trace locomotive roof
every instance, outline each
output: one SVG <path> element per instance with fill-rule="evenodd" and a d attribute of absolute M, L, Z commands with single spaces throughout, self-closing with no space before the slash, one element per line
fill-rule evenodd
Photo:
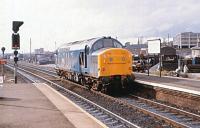
<path fill-rule="evenodd" d="M 97 41 L 101 39 L 109 38 L 113 39 L 110 37 L 96 37 L 98 38 L 93 38 L 85 40 L 72 42 L 63 44 L 61 47 L 58 48 L 69 48 L 71 50 L 79 50 L 84 49 L 87 44 L 90 48 L 96 41 Z"/>

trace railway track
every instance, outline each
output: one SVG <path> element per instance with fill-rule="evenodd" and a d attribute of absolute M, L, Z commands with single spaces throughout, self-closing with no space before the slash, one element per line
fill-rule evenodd
<path fill-rule="evenodd" d="M 181 127 L 195 128 L 199 128 L 200 126 L 200 116 L 186 111 L 169 106 L 143 98 L 133 95 L 128 96 L 130 97 L 120 98 L 120 99 L 125 101 L 136 107 L 140 108 L 144 112 L 156 117 L 164 120 L 168 122 L 169 123 L 173 124 L 174 126 Z"/>
<path fill-rule="evenodd" d="M 111 100 L 120 104 L 117 105 L 121 104 L 121 106 L 128 107 L 130 110 L 129 114 L 133 111 L 132 115 L 133 114 L 135 114 L 135 116 L 139 118 L 137 119 L 142 121 L 135 121 L 131 116 L 125 117 L 123 118 L 129 120 L 130 122 L 134 122 L 142 127 L 145 127 L 149 125 L 149 127 L 190 127 L 199 128 L 200 126 L 200 119 L 199 115 L 196 115 L 179 109 L 170 107 L 159 103 L 155 102 L 139 97 L 133 95 L 127 98 L 120 98 L 118 99 L 109 97 L 110 96 L 102 96 L 103 94 L 100 94 L 102 97 L 108 97 L 113 99 Z M 88 111 L 92 111 L 88 113 L 92 113 L 97 111 L 91 107 L 93 106 L 84 105 L 86 104 L 82 104 L 78 102 L 74 102 L 76 103 L 84 108 Z M 50 75 L 54 77 L 57 77 L 55 73 L 56 72 L 50 72 L 46 70 L 33 68 L 35 69 L 33 70 L 37 70 L 44 73 L 44 71 L 46 75 Z M 96 115 L 100 115 L 100 119 L 108 117 L 109 118 L 105 119 L 106 121 L 113 120 L 108 116 L 107 116 L 100 112 L 100 113 Z M 123 116 L 128 114 L 126 110 L 122 110 L 122 112 L 115 112 L 119 115 Z M 96 93 L 95 95 L 99 94 L 98 92 L 93 92 L 91 93 Z M 150 120 L 149 123 L 151 124 L 147 124 L 148 120 Z M 152 121 L 152 120 L 155 120 L 154 125 Z M 26 66 L 26 67 L 30 68 L 32 67 Z M 136 114 L 133 112 L 135 112 L 136 109 Z M 117 126 L 121 126 L 123 125 L 119 125 Z M 119 109 L 121 109 L 120 106 Z M 144 122 L 144 124 L 141 123 Z M 115 120 L 114 123 L 116 122 Z"/>
<path fill-rule="evenodd" d="M 39 83 L 44 82 L 49 83 L 49 85 L 71 100 L 75 103 L 81 107 L 86 111 L 102 122 L 106 125 L 111 128 L 140 128 L 140 127 L 130 122 L 115 114 L 102 107 L 95 103 L 73 92 L 49 80 L 44 77 L 21 68 L 17 68 L 19 69 L 18 72 L 19 73 L 25 77 L 30 81 L 34 83 Z M 10 65 L 6 65 L 10 68 L 14 68 Z"/>

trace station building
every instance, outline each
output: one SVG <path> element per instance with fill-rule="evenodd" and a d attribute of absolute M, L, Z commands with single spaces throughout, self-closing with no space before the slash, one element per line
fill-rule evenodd
<path fill-rule="evenodd" d="M 200 47 L 195 47 L 191 48 L 192 50 L 192 55 L 193 59 L 195 57 L 200 57 Z"/>
<path fill-rule="evenodd" d="M 179 48 L 191 48 L 197 46 L 198 42 L 200 42 L 200 33 L 186 32 L 182 32 L 184 33 L 180 33 L 176 35 L 173 39 L 173 43 L 174 47 Z"/>

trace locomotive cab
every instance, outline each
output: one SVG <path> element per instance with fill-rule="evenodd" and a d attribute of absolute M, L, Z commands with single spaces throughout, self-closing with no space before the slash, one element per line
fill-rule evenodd
<path fill-rule="evenodd" d="M 101 81 L 104 86 L 108 86 L 106 91 L 109 91 L 106 93 L 117 93 L 124 89 L 127 91 L 130 90 L 133 79 L 134 81 L 134 76 L 132 73 L 132 54 L 128 51 L 124 49 L 120 48 L 109 48 L 111 49 L 104 50 L 98 57 L 98 75 Z"/>
<path fill-rule="evenodd" d="M 99 54 L 98 59 L 98 75 L 99 77 L 108 76 L 112 76 L 119 75 L 123 76 L 130 75 L 132 72 L 132 54 L 128 51 L 124 49 L 120 48 L 112 48 L 105 50 Z"/>
<path fill-rule="evenodd" d="M 104 92 L 110 92 L 110 90 L 113 92 L 118 92 L 122 89 L 132 85 L 128 84 L 134 80 L 134 76 L 132 73 L 132 53 L 125 49 L 123 49 L 121 43 L 120 44 L 117 40 L 110 38 L 105 38 L 95 42 L 91 48 L 90 65 L 90 71 L 91 75 L 96 77 L 97 79 L 98 77 L 98 81 L 95 88 L 98 90 L 102 90 L 102 89 L 101 85 L 102 86 L 107 89 L 103 89 L 103 90 L 107 90 Z"/>

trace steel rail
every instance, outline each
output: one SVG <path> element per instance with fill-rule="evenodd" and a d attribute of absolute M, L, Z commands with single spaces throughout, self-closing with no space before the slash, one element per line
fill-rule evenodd
<path fill-rule="evenodd" d="M 158 106 L 160 106 L 164 108 L 170 109 L 172 111 L 180 113 L 184 115 L 190 116 L 192 118 L 196 118 L 194 119 L 200 120 L 200 115 L 195 114 L 190 112 L 184 111 L 184 110 L 173 107 L 163 104 L 162 104 L 158 102 L 157 102 L 147 99 L 137 96 L 136 96 L 132 94 L 130 96 L 136 97 L 137 99 L 142 100 L 145 102 Z"/>
<path fill-rule="evenodd" d="M 199 115 L 184 111 L 184 110 L 179 109 L 169 106 L 159 103 L 146 99 L 136 96 L 132 95 L 130 95 L 134 97 L 134 99 L 132 98 L 124 98 L 120 99 L 123 100 L 129 103 L 135 107 L 139 108 L 141 111 L 154 117 L 159 119 L 164 120 L 169 123 L 173 125 L 174 126 L 179 127 L 190 128 L 194 127 L 198 127 L 199 124 L 200 126 L 200 117 Z M 181 116 L 182 120 L 181 119 L 177 121 L 178 117 L 176 120 L 175 118 L 173 119 L 168 116 L 165 116 L 168 114 L 174 114 L 174 117 L 179 116 Z M 191 122 L 185 123 L 185 120 Z M 163 109 L 164 111 L 164 112 L 162 111 Z M 166 113 L 167 112 L 169 113 Z M 163 114 L 164 113 L 166 114 Z M 192 120 L 189 120 L 190 119 Z M 193 123 L 195 124 L 192 124 Z"/>

